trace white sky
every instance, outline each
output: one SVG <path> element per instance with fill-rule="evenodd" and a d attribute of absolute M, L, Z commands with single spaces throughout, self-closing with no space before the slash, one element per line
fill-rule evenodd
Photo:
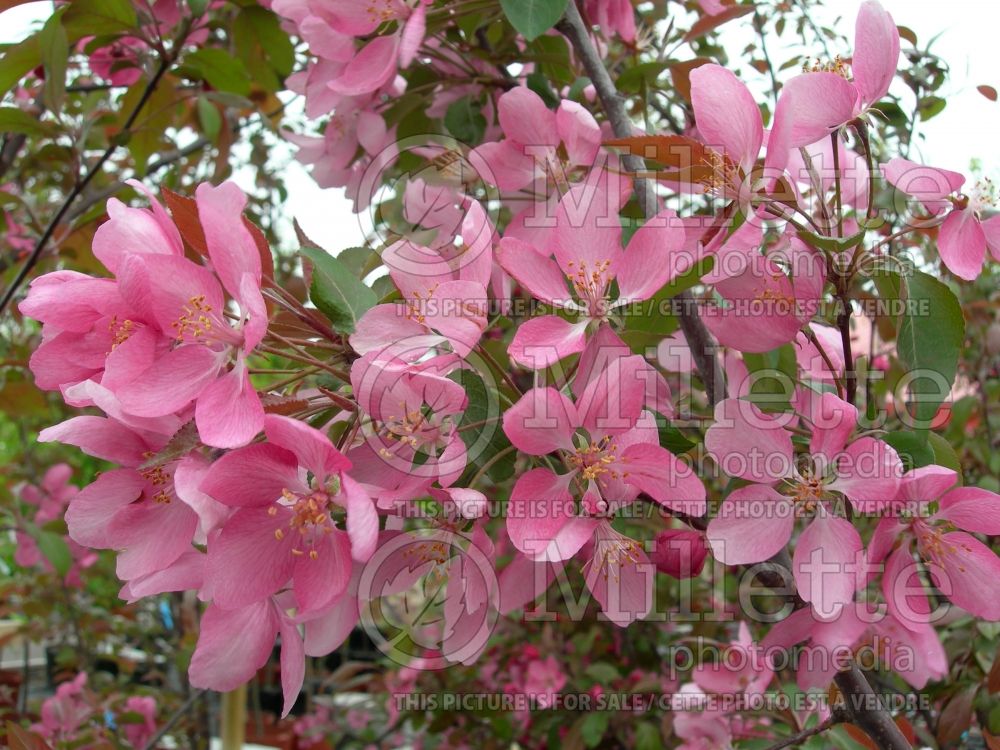
<path fill-rule="evenodd" d="M 940 35 L 933 49 L 951 65 L 951 77 L 942 93 L 949 103 L 943 112 L 919 128 L 927 139 L 917 144 L 911 157 L 933 165 L 968 173 L 971 160 L 980 159 L 986 174 L 995 174 L 1000 166 L 1000 103 L 991 102 L 976 91 L 976 85 L 989 84 L 1000 90 L 1000 46 L 995 35 L 1000 15 L 1000 2 L 987 0 L 881 0 L 898 24 L 910 27 L 917 35 L 921 47 L 934 35 Z M 284 175 L 289 195 L 288 213 L 297 218 L 307 235 L 333 252 L 362 243 L 364 236 L 359 219 L 352 212 L 350 203 L 339 189 L 320 190 L 297 162 L 291 162 Z M 51 12 L 51 2 L 43 1 L 17 6 L 0 14 L 0 42 L 16 42 L 28 34 L 33 21 L 46 18 Z M 828 7 L 819 9 L 815 20 L 829 26 L 840 16 L 836 27 L 852 39 L 855 16 L 861 0 L 827 0 Z M 723 39 L 732 50 L 738 50 L 754 36 L 752 30 L 741 20 L 724 27 Z M 768 48 L 777 65 L 801 50 L 780 49 L 775 39 Z M 892 90 L 904 98 L 904 107 L 912 105 L 912 93 L 897 79 Z M 252 188 L 251 181 L 238 174 L 237 179 Z M 289 237 L 290 227 L 282 233 Z"/>

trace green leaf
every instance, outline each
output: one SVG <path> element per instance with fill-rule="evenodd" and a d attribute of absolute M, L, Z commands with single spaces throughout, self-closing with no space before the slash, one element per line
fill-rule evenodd
<path fill-rule="evenodd" d="M 794 346 L 790 343 L 765 353 L 756 353 L 744 352 L 744 359 L 751 381 L 750 400 L 759 405 L 781 407 L 788 405 L 794 392 L 798 373 Z"/>
<path fill-rule="evenodd" d="M 660 730 L 654 723 L 644 721 L 637 724 L 635 728 L 635 746 L 636 750 L 659 750 L 663 747 Z"/>
<path fill-rule="evenodd" d="M 625 329 L 631 331 L 663 335 L 669 335 L 677 329 L 678 323 L 672 298 L 696 285 L 704 274 L 708 273 L 714 265 L 715 259 L 711 256 L 700 261 L 694 266 L 669 283 L 647 300 L 637 302 L 622 308 L 622 314 L 625 318 Z"/>
<path fill-rule="evenodd" d="M 655 87 L 659 78 L 671 63 L 651 61 L 633 66 L 625 70 L 617 80 L 617 85 L 620 91 L 631 93 L 638 93 L 644 85 L 650 88 Z"/>
<path fill-rule="evenodd" d="M 904 465 L 904 469 L 908 471 L 935 463 L 935 453 L 928 441 L 926 433 L 901 431 L 890 433 L 884 436 L 883 440 L 897 451 Z"/>
<path fill-rule="evenodd" d="M 203 95 L 198 97 L 197 104 L 197 110 L 198 116 L 204 135 L 211 140 L 215 141 L 221 131 L 222 123 L 222 118 L 218 108 L 208 99 Z"/>
<path fill-rule="evenodd" d="M 928 96 L 920 99 L 918 106 L 918 110 L 921 121 L 926 122 L 942 112 L 946 108 L 947 102 L 944 98 L 936 96 Z"/>
<path fill-rule="evenodd" d="M 63 536 L 48 531 L 38 531 L 36 538 L 39 549 L 60 576 L 65 576 L 72 564 L 72 556 L 68 546 Z"/>
<path fill-rule="evenodd" d="M 52 136 L 55 132 L 55 127 L 50 123 L 40 121 L 35 117 L 15 107 L 0 107 L 0 132 L 9 133 L 19 133 L 31 136 Z"/>
<path fill-rule="evenodd" d="M 96 36 L 120 34 L 135 28 L 137 24 L 137 16 L 132 3 L 128 0 L 74 0 L 67 9 L 64 18 L 64 24 L 67 31 L 77 39 L 82 36 Z"/>
<path fill-rule="evenodd" d="M 251 86 L 250 76 L 245 66 L 241 61 L 222 49 L 211 47 L 204 47 L 186 56 L 184 67 L 192 70 L 215 89 L 243 96 L 249 95 Z"/>
<path fill-rule="evenodd" d="M 501 0 L 501 7 L 511 24 L 526 40 L 531 41 L 542 35 L 556 24 L 561 18 L 567 5 L 567 0 Z"/>
<path fill-rule="evenodd" d="M 956 374 L 958 361 L 965 334 L 965 321 L 959 301 L 944 283 L 923 272 L 915 271 L 908 277 L 901 277 L 905 287 L 906 303 L 897 338 L 897 355 L 908 372 L 910 400 L 916 404 L 915 413 L 911 411 L 918 429 L 927 429 L 941 404 L 948 396 Z"/>
<path fill-rule="evenodd" d="M 43 101 L 49 110 L 56 113 L 60 112 L 65 98 L 67 63 L 69 52 L 68 36 L 62 22 L 65 11 L 59 10 L 49 17 L 39 34 L 45 78 L 43 90 Z"/>
<path fill-rule="evenodd" d="M 467 395 L 468 403 L 459 423 L 460 435 L 465 443 L 469 462 L 473 469 L 470 476 L 494 459 L 498 453 L 510 447 L 510 443 L 502 429 L 501 418 L 502 407 L 497 390 L 488 386 L 478 372 L 462 368 L 448 377 L 462 386 Z M 502 481 L 513 475 L 515 455 L 512 450 L 508 455 L 491 464 L 486 473 L 495 481 Z"/>
<path fill-rule="evenodd" d="M 828 237 L 811 232 L 799 230 L 798 234 L 801 239 L 811 246 L 828 252 L 839 253 L 854 248 L 864 239 L 865 229 L 844 238 Z"/>
<path fill-rule="evenodd" d="M 697 444 L 690 440 L 677 428 L 671 424 L 662 415 L 656 414 L 655 419 L 657 424 L 659 440 L 660 445 L 676 455 L 684 454 Z"/>
<path fill-rule="evenodd" d="M 607 729 L 610 717 L 610 712 L 599 711 L 588 714 L 583 720 L 580 726 L 581 736 L 586 747 L 591 748 L 597 747 L 600 743 Z"/>
<path fill-rule="evenodd" d="M 470 145 L 476 145 L 482 140 L 487 124 L 486 120 L 482 113 L 480 104 L 471 95 L 455 101 L 449 106 L 444 119 L 445 126 L 450 134 L 463 143 Z"/>
<path fill-rule="evenodd" d="M 39 34 L 35 34 L 21 42 L 8 48 L 0 61 L 0 95 L 6 94 L 13 87 L 26 75 L 36 67 L 42 63 L 42 50 L 39 40 Z"/>
<path fill-rule="evenodd" d="M 560 103 L 560 98 L 553 90 L 549 83 L 548 78 L 539 72 L 536 71 L 529 74 L 526 79 L 527 87 L 540 96 L 548 107 L 557 107 Z"/>
<path fill-rule="evenodd" d="M 599 683 L 606 684 L 613 682 L 621 678 L 621 676 L 617 669 L 611 664 L 607 662 L 595 662 L 586 668 L 585 673 L 587 676 Z"/>
<path fill-rule="evenodd" d="M 349 334 L 354 332 L 358 318 L 377 303 L 376 294 L 352 274 L 348 267 L 320 248 L 304 247 L 299 252 L 313 263 L 312 281 L 310 288 L 310 298 L 317 308 L 327 316 L 337 332 Z"/>
<path fill-rule="evenodd" d="M 272 93 L 282 88 L 283 79 L 291 73 L 294 66 L 294 48 L 287 34 L 281 28 L 279 19 L 274 13 L 260 6 L 254 5 L 242 9 L 233 23 L 232 35 L 239 58 L 243 61 L 253 80 Z"/>
<path fill-rule="evenodd" d="M 946 467 L 958 472 L 960 477 L 962 472 L 961 462 L 958 455 L 953 447 L 942 435 L 930 431 L 927 433 L 928 443 L 934 454 L 933 464 Z"/>

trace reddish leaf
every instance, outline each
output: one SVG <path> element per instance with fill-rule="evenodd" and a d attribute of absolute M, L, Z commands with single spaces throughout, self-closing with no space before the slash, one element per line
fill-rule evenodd
<path fill-rule="evenodd" d="M 691 28 L 684 36 L 684 41 L 687 42 L 704 35 L 722 25 L 732 20 L 754 12 L 755 8 L 753 5 L 738 5 L 732 6 L 717 14 L 708 16 L 702 16 Z"/>
<path fill-rule="evenodd" d="M 11 750 L 52 750 L 50 746 L 38 735 L 21 727 L 21 726 L 11 721 L 7 721 L 6 725 L 7 741 Z"/>
<path fill-rule="evenodd" d="M 917 37 L 914 31 L 908 27 L 900 25 L 897 25 L 897 29 L 900 37 L 911 43 L 915 48 L 918 42 Z"/>
<path fill-rule="evenodd" d="M 674 87 L 679 95 L 684 99 L 689 102 L 691 101 L 691 91 L 690 72 L 699 66 L 713 62 L 710 58 L 698 57 L 693 59 L 681 62 L 671 64 L 669 68 Z"/>
<path fill-rule="evenodd" d="M 998 92 L 993 86 L 985 85 L 980 85 L 976 88 L 983 96 L 991 101 L 996 102 L 998 99 Z"/>
<path fill-rule="evenodd" d="M 984 730 L 983 732 L 983 736 L 989 750 L 1000 750 L 1000 737 L 993 735 L 988 732 Z"/>
<path fill-rule="evenodd" d="M 987 687 L 990 693 L 996 693 L 1000 692 L 1000 648 L 998 648 L 995 654 L 992 666 L 987 679 Z"/>
<path fill-rule="evenodd" d="M 963 734 L 971 725 L 974 699 L 979 687 L 979 684 L 969 686 L 952 696 L 941 712 L 937 727 L 937 737 L 939 744 L 945 747 L 957 743 Z"/>
<path fill-rule="evenodd" d="M 189 197 L 183 196 L 164 187 L 162 191 L 166 203 L 173 219 L 179 230 L 184 241 L 194 250 L 203 256 L 207 256 L 207 247 L 204 233 L 202 229 L 195 200 Z"/>
<path fill-rule="evenodd" d="M 285 397 L 272 394 L 264 394 L 261 398 L 262 405 L 266 413 L 285 415 L 291 415 L 306 410 L 309 406 L 309 402 L 304 399 L 289 397 Z"/>
<path fill-rule="evenodd" d="M 625 148 L 632 154 L 655 162 L 670 168 L 673 172 L 657 175 L 664 179 L 672 179 L 689 183 L 703 183 L 709 181 L 713 174 L 709 149 L 695 140 L 684 136 L 670 135 L 640 136 L 605 141 L 606 145 Z"/>
<path fill-rule="evenodd" d="M 273 278 L 274 272 L 273 259 L 269 245 L 265 235 L 261 229 L 247 218 L 244 216 L 244 222 L 251 234 L 255 243 L 261 259 L 263 277 L 267 280 Z"/>

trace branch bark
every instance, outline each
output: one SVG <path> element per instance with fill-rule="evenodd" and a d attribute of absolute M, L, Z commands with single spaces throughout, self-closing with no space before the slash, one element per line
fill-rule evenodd
<path fill-rule="evenodd" d="M 631 136 L 633 125 L 625 109 L 624 102 L 591 40 L 588 30 L 575 4 L 572 0 L 568 4 L 564 17 L 555 27 L 567 37 L 593 84 L 616 137 L 622 138 Z M 679 322 L 712 407 L 720 400 L 726 398 L 726 386 L 721 366 L 715 353 L 716 345 L 700 317 L 695 300 L 688 291 L 677 295 L 680 305 Z M 646 217 L 656 214 L 656 197 L 651 183 L 637 176 L 634 182 L 635 195 Z M 628 171 L 639 174 L 643 168 L 643 161 L 638 157 L 630 154 L 623 156 L 623 163 Z"/>
<path fill-rule="evenodd" d="M 865 676 L 857 666 L 852 664 L 851 669 L 837 673 L 834 680 L 844 697 L 844 709 L 847 713 L 851 722 L 861 728 L 881 750 L 911 750 L 911 746 L 882 703 L 881 698 L 874 691 Z M 872 709 L 872 703 L 878 707 Z"/>

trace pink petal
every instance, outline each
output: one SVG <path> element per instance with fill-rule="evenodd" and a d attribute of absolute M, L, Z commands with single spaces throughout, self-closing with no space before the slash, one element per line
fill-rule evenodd
<path fill-rule="evenodd" d="M 219 502 L 232 507 L 262 507 L 278 501 L 286 489 L 294 491 L 300 488 L 298 473 L 298 461 L 290 451 L 270 443 L 259 443 L 227 452 L 212 464 L 200 486 L 201 490 Z"/>
<path fill-rule="evenodd" d="M 123 258 L 130 254 L 146 253 L 170 255 L 179 257 L 183 255 L 183 249 L 177 229 L 165 214 L 161 217 L 146 209 L 128 207 L 114 197 L 107 202 L 109 220 L 100 226 L 93 238 L 93 253 L 111 272 L 116 274 Z"/>
<path fill-rule="evenodd" d="M 556 219 L 556 225 L 551 234 L 556 259 L 566 276 L 575 276 L 583 272 L 588 278 L 604 264 L 609 264 L 612 269 L 616 267 L 623 252 L 621 244 L 621 225 L 617 210 L 604 192 L 584 185 L 577 185 L 568 190 L 559 203 Z M 610 275 L 605 271 L 598 285 L 610 284 Z"/>
<path fill-rule="evenodd" d="M 219 369 L 218 354 L 204 346 L 188 345 L 174 349 L 158 360 L 138 379 L 119 390 L 118 395 L 124 409 L 135 416 L 148 417 L 165 416 L 179 411 L 188 405 L 211 383 L 215 380 Z"/>
<path fill-rule="evenodd" d="M 799 594 L 804 600 L 811 603 L 813 609 L 820 618 L 828 621 L 837 617 L 846 605 L 853 601 L 853 596 L 863 578 L 865 566 L 861 555 L 863 547 L 861 538 L 854 526 L 847 520 L 829 515 L 822 508 L 799 537 L 793 557 L 793 570 Z"/>
<path fill-rule="evenodd" d="M 784 548 L 790 538 L 795 519 L 793 507 L 789 501 L 770 487 L 763 485 L 750 485 L 730 493 L 719 509 L 718 515 L 708 523 L 706 535 L 715 557 L 727 565 L 749 564 L 768 560 Z"/>
<path fill-rule="evenodd" d="M 521 240 L 509 236 L 502 239 L 497 249 L 497 259 L 500 264 L 518 283 L 539 300 L 558 307 L 570 306 L 572 300 L 567 287 L 566 277 L 553 260 Z"/>
<path fill-rule="evenodd" d="M 895 157 L 881 167 L 882 174 L 888 182 L 901 191 L 916 198 L 930 211 L 935 214 L 946 205 L 944 198 L 959 191 L 965 181 L 965 177 L 959 173 L 923 165 L 900 157 Z"/>
<path fill-rule="evenodd" d="M 776 417 L 765 414 L 749 401 L 734 399 L 727 399 L 718 403 L 715 409 L 715 423 L 706 431 L 705 444 L 710 454 L 726 475 L 751 481 L 769 483 L 792 475 L 794 470 L 793 447 L 791 437 Z"/>
<path fill-rule="evenodd" d="M 813 434 L 810 441 L 810 451 L 821 455 L 828 461 L 832 461 L 846 447 L 847 439 L 854 430 L 857 424 L 858 412 L 857 408 L 839 398 L 834 393 L 826 392 L 814 403 L 816 408 L 811 410 L 809 417 L 813 425 Z"/>
<path fill-rule="evenodd" d="M 522 396 L 503 416 L 503 428 L 506 435 L 518 449 L 531 455 L 544 455 L 560 449 L 574 450 L 572 439 L 576 424 L 576 409 L 569 399 L 553 388 L 534 388 Z"/>
<path fill-rule="evenodd" d="M 348 96 L 357 96 L 375 91 L 390 81 L 397 70 L 398 54 L 400 43 L 400 35 L 378 36 L 364 46 L 336 79 L 330 81 L 328 85 L 335 92 Z"/>
<path fill-rule="evenodd" d="M 279 612 L 279 630 L 281 638 L 280 668 L 283 697 L 283 707 L 281 718 L 285 718 L 293 708 L 297 700 L 303 684 L 305 672 L 305 657 L 303 641 L 296 625 Z"/>
<path fill-rule="evenodd" d="M 224 609 L 215 604 L 209 606 L 201 620 L 198 642 L 189 667 L 189 679 L 192 686 L 224 692 L 230 691 L 249 681 L 266 662 L 270 656 L 279 627 L 279 615 L 268 598 L 238 609 Z"/>
<path fill-rule="evenodd" d="M 311 545 L 300 545 L 296 548 L 303 554 L 293 556 L 295 563 L 292 575 L 295 600 L 300 614 L 310 614 L 325 609 L 346 590 L 352 574 L 351 545 L 348 535 L 339 530 L 335 530 L 317 540 Z"/>
<path fill-rule="evenodd" d="M 151 500 L 131 504 L 120 511 L 109 524 L 109 537 L 113 539 L 116 547 L 123 550 L 118 555 L 116 572 L 120 579 L 125 580 L 143 576 L 165 568 L 173 563 L 183 554 L 189 550 L 198 524 L 197 514 L 185 504 L 172 498 L 169 502 L 161 503 Z"/>
<path fill-rule="evenodd" d="M 509 614 L 515 610 L 522 609 L 540 597 L 549 587 L 555 579 L 556 574 L 562 567 L 561 563 L 538 562 L 522 554 L 515 554 L 512 560 L 500 573 L 498 584 L 500 596 L 499 610 L 501 614 Z"/>
<path fill-rule="evenodd" d="M 608 522 L 604 521 L 597 524 L 595 535 L 595 553 L 586 573 L 586 584 L 600 604 L 603 614 L 612 622 L 620 627 L 624 627 L 645 616 L 651 611 L 656 570 L 643 550 L 640 544 L 614 531 Z"/>
<path fill-rule="evenodd" d="M 622 455 L 621 470 L 629 474 L 622 481 L 637 487 L 658 502 L 672 510 L 687 515 L 699 517 L 704 515 L 707 509 L 705 487 L 690 466 L 659 445 L 637 443 L 626 448 Z"/>
<path fill-rule="evenodd" d="M 259 397 L 251 383 L 245 363 L 241 358 L 233 369 L 218 378 L 200 393 L 197 399 L 195 414 L 199 435 L 205 444 L 217 448 L 235 448 L 250 442 L 262 429 L 264 420 L 264 410 Z"/>
<path fill-rule="evenodd" d="M 92 483 L 80 491 L 73 499 L 65 515 L 70 538 L 85 546 L 99 548 L 112 548 L 116 546 L 116 540 L 111 536 L 109 520 L 121 509 L 139 498 L 145 488 L 146 480 L 137 472 L 130 469 L 118 469 L 103 473 Z"/>
<path fill-rule="evenodd" d="M 900 481 L 896 499 L 913 503 L 928 503 L 939 498 L 957 483 L 958 475 L 954 470 L 945 467 L 934 465 L 930 465 L 912 470 L 904 474 Z"/>
<path fill-rule="evenodd" d="M 732 161 L 746 172 L 750 171 L 759 154 L 763 138 L 763 126 L 760 111 L 754 98 L 746 87 L 732 72 L 716 64 L 706 64 L 696 68 L 690 72 L 691 96 L 698 132 L 706 144 L 726 154 Z"/>
<path fill-rule="evenodd" d="M 350 540 L 352 557 L 359 562 L 366 562 L 373 553 L 378 539 L 379 527 L 379 520 L 373 500 L 357 482 L 345 474 L 341 476 L 341 495 L 336 499 L 343 502 L 347 513 L 346 528 Z"/>
<path fill-rule="evenodd" d="M 894 518 L 886 517 L 879 520 L 877 525 L 870 541 L 867 555 L 870 565 L 876 565 L 882 562 L 888 555 L 904 530 L 904 525 Z"/>
<path fill-rule="evenodd" d="M 295 567 L 296 556 L 291 553 L 298 536 L 286 528 L 283 540 L 276 539 L 275 531 L 283 529 L 290 514 L 287 509 L 272 517 L 264 508 L 247 508 L 237 512 L 227 521 L 218 537 L 209 542 L 205 584 L 217 604 L 228 608 L 244 606 L 263 599 L 275 593 L 287 583 Z"/>
<path fill-rule="evenodd" d="M 557 130 L 566 150 L 570 163 L 588 167 L 592 166 L 599 150 L 602 138 L 600 128 L 588 110 L 579 103 L 568 100 L 561 101 L 556 113 Z"/>
<path fill-rule="evenodd" d="M 346 590 L 337 601 L 323 613 L 305 623 L 305 653 L 311 657 L 325 656 L 336 650 L 344 643 L 359 621 L 358 598 Z"/>
<path fill-rule="evenodd" d="M 207 249 L 215 272 L 221 280 L 224 287 L 234 299 L 242 300 L 241 281 L 244 274 L 249 274 L 259 288 L 262 274 L 261 259 L 257 246 L 243 219 L 243 213 L 246 203 L 246 195 L 233 181 L 227 181 L 218 186 L 203 182 L 196 188 L 196 200 L 200 222 L 204 230 Z"/>
<path fill-rule="evenodd" d="M 426 34 L 426 6 L 421 2 L 414 10 L 404 25 L 399 48 L 399 60 L 401 68 L 407 68 L 415 58 Z"/>
<path fill-rule="evenodd" d="M 492 184 L 505 191 L 514 191 L 522 189 L 543 176 L 543 165 L 531 155 L 526 153 L 514 142 L 505 140 L 498 143 L 490 142 L 482 144 L 472 151 L 470 157 L 475 168 L 485 182 Z M 525 212 L 531 212 L 533 208 L 528 208 Z M 529 219 L 535 214 L 529 214 Z"/>
<path fill-rule="evenodd" d="M 934 558 L 928 558 L 925 552 L 921 551 L 928 563 L 928 568 L 936 587 L 955 604 L 976 616 L 992 621 L 1000 620 L 1000 593 L 997 588 L 1000 577 L 1000 558 L 988 547 L 966 532 L 951 532 L 941 535 L 942 552 Z"/>
<path fill-rule="evenodd" d="M 295 454 L 299 464 L 309 469 L 321 484 L 325 482 L 326 477 L 351 468 L 351 463 L 332 444 L 325 434 L 299 420 L 280 415 L 270 414 L 263 418 L 263 428 L 269 442 Z"/>
<path fill-rule="evenodd" d="M 359 354 L 363 355 L 383 348 L 395 342 L 420 336 L 427 333 L 426 328 L 419 323 L 407 317 L 407 308 L 404 304 L 390 303 L 377 305 L 369 310 L 358 320 L 355 332 L 349 336 L 350 345 Z"/>
<path fill-rule="evenodd" d="M 498 118 L 506 136 L 522 145 L 529 146 L 558 146 L 558 135 L 556 115 L 544 103 L 540 96 L 528 88 L 520 86 L 510 90 L 500 97 L 498 104 Z"/>
<path fill-rule="evenodd" d="M 888 558 L 882 578 L 882 589 L 885 597 L 888 612 L 907 629 L 914 630 L 929 623 L 931 610 L 919 567 L 912 557 L 909 543 L 895 550 Z"/>
<path fill-rule="evenodd" d="M 990 491 L 976 487 L 965 487 L 952 490 L 941 498 L 939 509 L 934 517 L 950 521 L 962 530 L 990 535 L 1000 535 L 1000 495 Z"/>
<path fill-rule="evenodd" d="M 519 364 L 530 369 L 538 370 L 547 368 L 569 355 L 583 351 L 586 341 L 585 333 L 589 320 L 573 323 L 554 315 L 543 315 L 524 322 L 517 329 L 508 349 L 508 355 Z"/>
<path fill-rule="evenodd" d="M 888 506 L 896 495 L 903 472 L 902 463 L 896 451 L 886 443 L 866 436 L 851 443 L 840 457 L 836 466 L 837 478 L 827 488 L 842 493 L 848 497 L 856 510 L 863 513 L 878 511 Z"/>
<path fill-rule="evenodd" d="M 768 145 L 765 167 L 771 170 L 784 170 L 790 150 L 814 143 L 853 119 L 858 110 L 859 94 L 855 86 L 836 73 L 828 72 L 811 72 L 795 76 L 784 85 L 776 107 Z"/>
<path fill-rule="evenodd" d="M 953 210 L 940 226 L 938 237 L 938 249 L 942 262 L 955 275 L 967 281 L 974 281 L 981 274 L 986 252 L 986 236 L 979 221 L 970 209 Z"/>
<path fill-rule="evenodd" d="M 686 234 L 682 226 L 676 223 L 676 214 L 668 208 L 650 219 L 634 234 L 614 271 L 619 287 L 619 303 L 646 300 L 653 296 L 671 279 L 672 266 L 665 261 L 667 256 L 679 250 L 684 243 Z"/>
<path fill-rule="evenodd" d="M 900 50 L 900 41 L 898 29 L 891 16 L 876 0 L 868 0 L 862 4 L 857 17 L 853 54 L 851 68 L 855 83 L 865 104 L 875 104 L 885 95 L 896 72 Z"/>
<path fill-rule="evenodd" d="M 38 442 L 47 442 L 54 441 L 76 446 L 89 455 L 126 466 L 137 466 L 147 459 L 145 455 L 150 448 L 140 436 L 126 426 L 107 418 L 92 416 L 78 416 L 42 430 L 38 436 Z"/>
<path fill-rule="evenodd" d="M 515 484 L 508 503 L 506 524 L 508 535 L 516 548 L 535 560 L 563 560 L 573 556 L 593 533 L 594 523 L 589 519 L 575 518 L 574 513 L 574 502 L 568 490 L 569 475 L 559 476 L 546 469 L 534 469 L 522 475 Z"/>
<path fill-rule="evenodd" d="M 621 433 L 633 428 L 641 414 L 646 392 L 648 365 L 640 355 L 624 357 L 618 357 L 609 361 L 607 367 L 590 380 L 580 397 L 577 406 L 580 424 L 590 432 L 592 438 Z"/>

